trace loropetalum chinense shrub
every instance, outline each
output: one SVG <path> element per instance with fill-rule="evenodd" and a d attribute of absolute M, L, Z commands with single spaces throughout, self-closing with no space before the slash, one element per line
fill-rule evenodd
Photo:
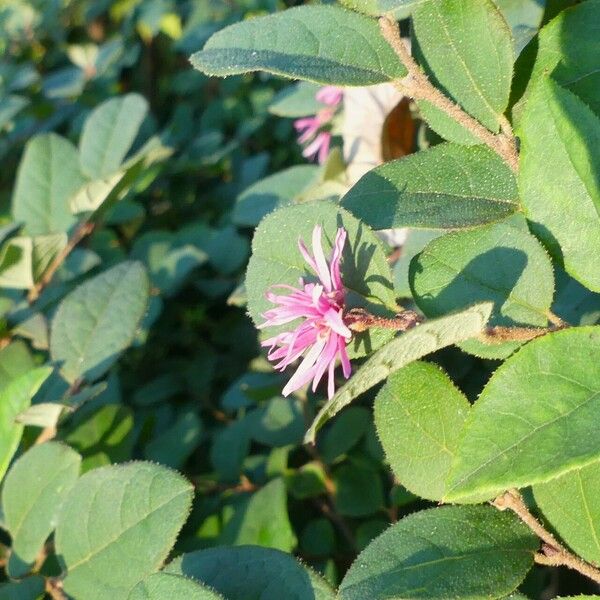
<path fill-rule="evenodd" d="M 1 245 L 0 250 L 0 547 L 2 562 L 0 599 L 340 600 L 546 598 L 600 592 L 600 184 L 600 0 L 346 0 L 324 4 L 257 0 L 181 2 L 172 0 L 11 2 L 0 8 Z"/>

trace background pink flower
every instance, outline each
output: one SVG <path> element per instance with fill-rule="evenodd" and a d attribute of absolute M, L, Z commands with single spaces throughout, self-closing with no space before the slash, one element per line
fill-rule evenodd
<path fill-rule="evenodd" d="M 335 394 L 334 372 L 337 359 L 341 361 L 344 376 L 349 379 L 351 367 L 346 348 L 353 334 L 343 321 L 345 295 L 341 274 L 341 257 L 347 234 L 345 229 L 338 227 L 330 260 L 326 259 L 321 242 L 322 230 L 321 225 L 316 225 L 313 230 L 312 243 L 313 255 L 309 252 L 302 240 L 298 242 L 300 253 L 319 279 L 318 283 L 307 283 L 300 278 L 300 288 L 284 285 L 273 286 L 290 291 L 288 295 L 279 295 L 269 290 L 266 295 L 267 299 L 277 306 L 263 313 L 265 320 L 258 328 L 280 326 L 302 319 L 296 327 L 262 342 L 262 346 L 269 347 L 268 359 L 276 363 L 273 367 L 282 371 L 293 362 L 302 357 L 302 361 L 282 392 L 285 397 L 312 380 L 312 389 L 315 391 L 324 374 L 328 371 L 328 398 Z"/>

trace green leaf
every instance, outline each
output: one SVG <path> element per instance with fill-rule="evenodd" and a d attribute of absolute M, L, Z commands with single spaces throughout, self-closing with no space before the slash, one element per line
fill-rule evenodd
<path fill-rule="evenodd" d="M 12 342 L 0 350 L 0 392 L 13 380 L 23 375 L 34 368 L 34 362 L 30 352 L 26 344 L 19 340 Z"/>
<path fill-rule="evenodd" d="M 151 575 L 143 581 L 136 585 L 127 598 L 127 600 L 164 600 L 167 598 L 170 600 L 223 600 L 223 597 L 210 589 L 183 576 L 160 572 Z"/>
<path fill-rule="evenodd" d="M 20 578 L 28 572 L 46 539 L 54 529 L 57 515 L 64 500 L 79 476 L 81 457 L 66 445 L 54 442 L 49 442 L 33 447 L 16 461 L 8 473 L 4 483 L 2 497 L 2 509 L 4 516 L 4 522 L 12 538 L 12 548 L 8 566 L 12 578 Z"/>
<path fill-rule="evenodd" d="M 567 544 L 580 556 L 586 560 L 598 564 L 600 560 L 600 463 L 596 462 L 584 467 L 573 470 L 557 478 L 550 481 L 533 486 L 533 491 L 536 503 L 541 510 L 544 516 Z"/>
<path fill-rule="evenodd" d="M 103 179 L 113 175 L 118 171 L 135 140 L 142 124 L 148 112 L 148 102 L 138 94 L 127 94 L 127 95 L 107 100 L 94 109 L 84 124 L 79 145 L 81 169 L 89 179 Z"/>
<path fill-rule="evenodd" d="M 324 581 L 308 567 L 304 567 L 288 554 L 277 550 L 255 546 L 230 547 L 216 548 L 184 554 L 165 567 L 165 571 L 191 577 L 213 588 L 229 600 L 248 600 L 253 597 L 262 600 L 335 600 L 335 594 Z"/>
<path fill-rule="evenodd" d="M 246 420 L 238 420 L 233 422 L 216 434 L 210 452 L 210 459 L 221 480 L 229 482 L 235 482 L 239 480 L 242 464 L 248 453 L 250 444 L 250 423 Z"/>
<path fill-rule="evenodd" d="M 144 268 L 139 262 L 124 262 L 82 284 L 62 300 L 52 322 L 50 348 L 52 360 L 62 362 L 62 373 L 68 381 L 73 382 L 81 378 L 93 382 L 107 371 L 131 342 L 146 308 L 149 291 L 149 282 Z"/>
<path fill-rule="evenodd" d="M 202 50 L 191 56 L 191 63 L 195 68 L 209 75 L 225 76 L 261 70 L 284 76 L 327 84 L 350 85 L 370 85 L 396 79 L 405 75 L 405 70 L 390 47 L 381 35 L 376 20 L 333 6 L 301 6 L 271 15 L 248 20 L 229 26 L 211 37 Z"/>
<path fill-rule="evenodd" d="M 417 6 L 427 0 L 340 0 L 343 5 L 358 12 L 372 16 L 380 16 L 384 15 L 396 18 L 397 20 L 408 17 Z"/>
<path fill-rule="evenodd" d="M 260 180 L 249 187 L 237 198 L 232 217 L 234 223 L 241 226 L 257 226 L 262 218 L 274 210 L 294 203 L 296 198 L 314 184 L 320 171 L 319 167 L 312 165 L 300 165 L 291 167 Z"/>
<path fill-rule="evenodd" d="M 167 429 L 155 437 L 145 446 L 144 455 L 147 459 L 175 468 L 181 468 L 199 444 L 203 430 L 202 423 L 194 410 L 187 410 Z"/>
<path fill-rule="evenodd" d="M 407 232 L 406 240 L 402 246 L 402 251 L 400 257 L 394 265 L 393 270 L 394 285 L 396 292 L 400 298 L 412 298 L 412 293 L 409 282 L 409 269 L 410 263 L 414 257 L 418 254 L 432 241 L 445 232 L 439 230 L 417 229 L 412 229 Z"/>
<path fill-rule="evenodd" d="M 365 434 L 371 421 L 369 411 L 363 407 L 351 407 L 340 414 L 338 418 L 332 423 L 330 428 L 324 433 L 319 441 L 319 452 L 320 456 L 325 463 L 331 464 L 339 458 L 344 455 L 356 445 Z"/>
<path fill-rule="evenodd" d="M 0 391 L 0 480 L 3 478 L 11 460 L 18 447 L 24 428 L 23 424 L 16 421 L 17 416 L 29 407 L 32 398 L 53 370 L 49 367 L 39 367 L 15 378 Z"/>
<path fill-rule="evenodd" d="M 546 0 L 494 0 L 499 9 L 502 13 L 511 29 L 515 48 L 515 54 L 518 55 L 532 38 L 536 35 L 543 19 Z"/>
<path fill-rule="evenodd" d="M 268 107 L 269 112 L 277 116 L 289 118 L 297 118 L 316 114 L 320 110 L 324 108 L 324 104 L 320 102 L 316 99 L 316 93 L 321 89 L 319 85 L 309 82 L 300 81 L 286 87 L 277 93 Z"/>
<path fill-rule="evenodd" d="M 15 220 L 23 223 L 25 233 L 31 236 L 66 232 L 75 224 L 76 218 L 69 210 L 69 199 L 83 184 L 85 180 L 79 169 L 79 161 L 77 150 L 68 140 L 52 133 L 35 136 L 27 143 L 23 157 L 19 166 L 12 202 L 12 213 Z"/>
<path fill-rule="evenodd" d="M 354 399 L 404 366 L 442 348 L 470 338 L 481 332 L 489 319 L 492 307 L 491 303 L 482 303 L 455 314 L 426 322 L 400 335 L 373 354 L 351 378 L 322 408 L 305 435 L 305 443 L 314 442 L 317 430 L 326 422 Z"/>
<path fill-rule="evenodd" d="M 82 476 L 71 491 L 61 510 L 55 536 L 56 548 L 68 571 L 64 581 L 64 589 L 67 594 L 92 600 L 110 598 L 114 600 L 125 599 L 133 586 L 158 568 L 167 556 L 179 531 L 186 519 L 191 505 L 193 489 L 189 482 L 174 472 L 156 465 L 138 462 L 125 465 L 104 467 L 92 470 Z"/>
<path fill-rule="evenodd" d="M 447 500 L 454 501 L 475 493 L 485 493 L 490 499 L 505 489 L 543 482 L 600 459 L 600 440 L 595 432 L 595 416 L 600 408 L 600 371 L 593 359 L 600 350 L 600 327 L 579 327 L 548 334 L 527 344 L 505 362 L 494 374 L 472 408 L 448 482 Z"/>
<path fill-rule="evenodd" d="M 422 511 L 404 518 L 375 539 L 359 556 L 344 577 L 339 590 L 339 600 L 381 600 L 393 598 L 498 598 L 511 592 L 519 585 L 533 564 L 533 555 L 540 543 L 515 516 L 507 512 L 502 513 L 488 506 L 436 508 Z"/>
<path fill-rule="evenodd" d="M 484 146 L 464 147 L 452 144 L 443 144 L 382 165 L 365 174 L 342 199 L 342 205 L 374 229 L 384 229 L 396 227 L 439 228 L 452 228 L 469 227 L 498 220 L 515 212 L 518 208 L 518 193 L 515 176 L 506 164 L 496 153 Z"/>
<path fill-rule="evenodd" d="M 491 0 L 433 0 L 422 4 L 413 12 L 413 25 L 426 70 L 433 74 L 433 78 L 449 96 L 491 131 L 497 132 L 500 128 L 500 118 L 508 104 L 511 84 L 514 55 L 510 30 L 501 14 Z"/>
<path fill-rule="evenodd" d="M 253 494 L 246 500 L 230 521 L 226 524 L 222 534 L 221 543 L 228 545 L 240 545 L 255 544 L 275 548 L 287 552 L 291 552 L 297 544 L 297 540 L 289 520 L 287 509 L 286 489 L 282 479 L 278 478 L 273 480 Z"/>
<path fill-rule="evenodd" d="M 528 231 L 522 219 L 513 219 L 467 231 L 453 232 L 434 240 L 411 262 L 409 278 L 414 298 L 419 307 L 429 317 L 437 317 L 463 308 L 475 302 L 489 301 L 495 303 L 489 325 L 513 326 L 517 324 L 521 325 L 545 327 L 554 292 L 554 280 L 552 264 L 544 249 Z M 476 340 L 470 340 L 460 346 L 465 350 L 489 358 L 505 358 L 520 346 L 520 342 L 508 342 L 500 344 L 485 344 Z"/>
<path fill-rule="evenodd" d="M 86 472 L 95 468 L 113 463 L 123 462 L 129 459 L 135 442 L 133 413 L 130 408 L 116 404 L 107 404 L 76 422 L 67 428 L 65 432 L 61 432 L 61 436 L 64 441 L 77 450 L 83 456 L 82 471 Z"/>
<path fill-rule="evenodd" d="M 298 399 L 290 398 L 275 397 L 248 415 L 250 423 L 250 435 L 255 441 L 269 446 L 282 447 L 289 445 L 297 445 L 301 443 L 303 437 L 305 425 L 302 403 Z"/>
<path fill-rule="evenodd" d="M 67 237 L 65 233 L 59 233 L 29 237 L 14 237 L 9 239 L 3 247 L 0 257 L 0 287 L 22 289 L 31 288 L 42 276 L 47 268 L 56 256 L 63 250 L 67 243 Z"/>
<path fill-rule="evenodd" d="M 369 229 L 344 210 L 331 203 L 321 202 L 287 207 L 267 216 L 257 228 L 252 245 L 252 255 L 247 269 L 246 280 L 249 314 L 257 325 L 263 321 L 262 314 L 272 306 L 264 295 L 271 286 L 279 284 L 297 285 L 299 278 L 307 275 L 310 271 L 298 248 L 298 239 L 303 239 L 310 249 L 314 226 L 320 224 L 323 228 L 323 248 L 326 255 L 330 253 L 332 243 L 338 227 L 344 227 L 348 233 L 342 261 L 342 277 L 347 293 L 347 303 L 352 306 L 376 306 L 394 309 L 396 305 L 391 280 L 391 273 L 380 241 Z M 270 329 L 269 334 L 278 330 Z"/>
<path fill-rule="evenodd" d="M 344 464 L 333 471 L 333 481 L 335 488 L 334 498 L 336 509 L 339 514 L 354 517 L 361 517 L 371 515 L 384 508 L 385 504 L 381 478 L 377 470 L 358 464 Z"/>
<path fill-rule="evenodd" d="M 455 386 L 448 376 L 436 365 L 424 362 L 414 362 L 393 374 L 378 394 L 374 406 L 375 424 L 388 461 L 398 481 L 411 492 L 423 498 L 438 501 L 444 496 L 445 484 L 470 407 L 468 400 Z"/>
<path fill-rule="evenodd" d="M 0 600 L 39 600 L 44 597 L 45 581 L 43 577 L 36 575 L 24 579 L 18 582 L 13 582 L 0 584 Z"/>
<path fill-rule="evenodd" d="M 577 97 L 547 78 L 542 78 L 528 98 L 520 124 L 521 153 L 520 157 L 519 187 L 526 215 L 533 225 L 534 231 L 548 247 L 555 257 L 564 261 L 565 270 L 583 284 L 594 291 L 600 291 L 600 263 L 589 258 L 600 254 L 600 159 L 597 149 L 600 144 L 600 119 Z M 563 218 L 566 213 L 570 219 Z"/>
<path fill-rule="evenodd" d="M 600 115 L 600 99 L 598 92 L 600 81 L 600 60 L 595 47 L 600 33 L 598 15 L 600 8 L 600 0 L 587 0 L 562 12 L 540 31 L 537 55 L 530 81 L 533 86 L 537 80 L 548 74 L 561 85 L 574 93 L 589 106 L 596 114 Z"/>

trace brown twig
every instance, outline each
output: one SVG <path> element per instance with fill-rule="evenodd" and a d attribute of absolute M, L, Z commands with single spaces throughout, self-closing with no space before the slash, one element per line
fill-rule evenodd
<path fill-rule="evenodd" d="M 557 541 L 553 534 L 547 530 L 529 510 L 518 490 L 512 489 L 493 500 L 492 505 L 503 511 L 508 509 L 514 512 L 520 519 L 543 542 L 541 552 L 536 553 L 534 557 L 536 563 L 549 566 L 564 566 L 578 572 L 600 584 L 600 569 L 568 551 L 561 543 Z"/>
<path fill-rule="evenodd" d="M 371 328 L 380 328 L 389 329 L 397 331 L 405 331 L 419 324 L 423 319 L 419 314 L 411 310 L 405 310 L 399 313 L 393 318 L 386 318 L 371 314 L 361 308 L 355 308 L 344 314 L 344 321 L 348 328 L 356 332 L 363 332 Z"/>
<path fill-rule="evenodd" d="M 445 113 L 456 122 L 468 129 L 471 133 L 494 151 L 516 172 L 518 168 L 518 155 L 516 141 L 509 122 L 503 115 L 499 118 L 501 132 L 495 135 L 434 86 L 412 57 L 407 48 L 402 41 L 396 21 L 387 17 L 380 17 L 379 22 L 381 31 L 384 37 L 408 71 L 408 75 L 403 80 L 394 82 L 403 94 L 417 100 L 422 100 L 430 103 Z"/>
<path fill-rule="evenodd" d="M 64 594 L 62 581 L 58 578 L 47 578 L 45 588 L 46 593 L 54 600 L 67 600 L 67 596 Z"/>
<path fill-rule="evenodd" d="M 28 294 L 28 302 L 33 303 L 39 296 L 45 287 L 50 283 L 56 272 L 70 253 L 81 240 L 93 231 L 95 224 L 89 221 L 83 221 L 76 229 L 72 236 L 68 241 L 65 247 L 56 256 L 45 271 L 38 283 L 31 288 Z"/>

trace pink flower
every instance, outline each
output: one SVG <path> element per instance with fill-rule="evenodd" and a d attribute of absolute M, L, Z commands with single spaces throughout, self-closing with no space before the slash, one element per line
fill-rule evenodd
<path fill-rule="evenodd" d="M 302 155 L 306 158 L 314 158 L 316 155 L 320 164 L 325 162 L 328 156 L 331 139 L 331 133 L 327 132 L 320 132 L 311 143 L 304 148 Z"/>
<path fill-rule="evenodd" d="M 301 133 L 297 140 L 300 144 L 304 143 L 313 137 L 318 131 L 321 125 L 321 120 L 317 114 L 316 116 L 298 119 L 294 121 L 294 126 L 297 131 Z"/>
<path fill-rule="evenodd" d="M 301 357 L 302 361 L 282 392 L 285 397 L 312 380 L 312 390 L 315 391 L 325 372 L 328 371 L 328 398 L 333 397 L 335 390 L 334 371 L 337 358 L 341 361 L 344 377 L 349 379 L 351 367 L 346 348 L 353 334 L 343 321 L 345 294 L 341 277 L 340 264 L 347 233 L 345 229 L 338 227 L 330 261 L 326 261 L 321 242 L 322 227 L 315 225 L 312 238 L 313 257 L 301 239 L 298 243 L 300 251 L 305 260 L 318 277 L 319 283 L 307 283 L 300 278 L 300 288 L 284 285 L 273 286 L 292 291 L 287 295 L 277 295 L 269 290 L 265 297 L 277 307 L 267 310 L 262 316 L 267 320 L 259 328 L 278 326 L 302 319 L 293 329 L 261 342 L 263 347 L 269 347 L 268 359 L 276 363 L 273 367 L 282 371 L 289 365 Z"/>
<path fill-rule="evenodd" d="M 316 96 L 316 100 L 329 106 L 337 106 L 341 101 L 343 97 L 343 89 L 336 86 L 324 86 L 317 91 Z"/>

